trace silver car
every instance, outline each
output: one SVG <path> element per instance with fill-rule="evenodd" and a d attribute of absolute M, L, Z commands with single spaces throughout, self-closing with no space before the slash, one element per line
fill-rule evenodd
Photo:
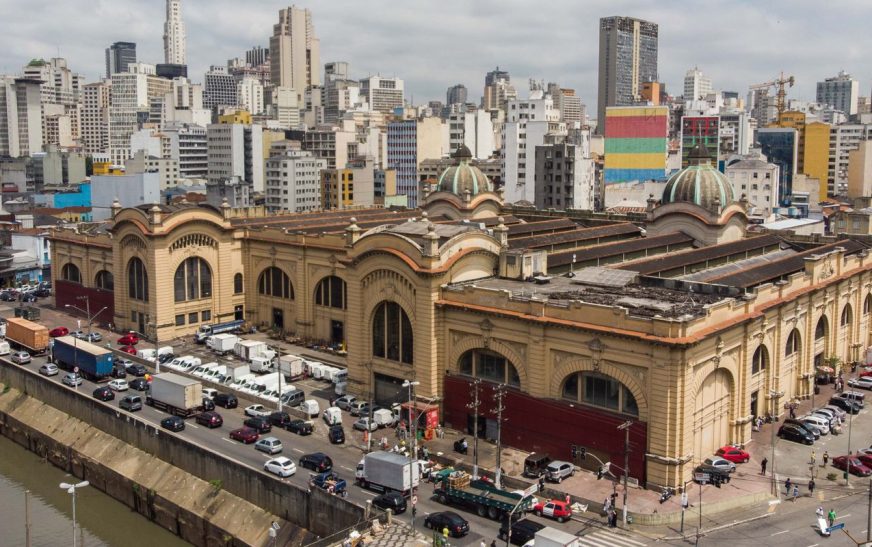
<path fill-rule="evenodd" d="M 704 465 L 712 466 L 726 472 L 733 473 L 736 469 L 736 464 L 723 458 L 717 457 L 709 457 L 702 461 Z"/>
<path fill-rule="evenodd" d="M 546 468 L 546 475 L 549 480 L 560 483 L 564 479 L 570 477 L 574 474 L 574 465 L 565 461 L 556 460 L 551 462 L 550 462 Z"/>
<path fill-rule="evenodd" d="M 61 382 L 69 386 L 77 386 L 82 384 L 83 380 L 82 376 L 77 373 L 66 373 L 63 377 Z"/>
<path fill-rule="evenodd" d="M 19 351 L 12 354 L 11 359 L 12 362 L 18 364 L 27 364 L 31 362 L 31 357 L 29 353 L 25 351 Z"/>
<path fill-rule="evenodd" d="M 59 369 L 55 364 L 51 363 L 46 363 L 39 368 L 39 374 L 46 376 L 53 376 L 59 374 Z"/>
<path fill-rule="evenodd" d="M 279 439 L 271 436 L 271 437 L 262 438 L 255 443 L 255 449 L 271 455 L 282 452 L 283 446 Z"/>

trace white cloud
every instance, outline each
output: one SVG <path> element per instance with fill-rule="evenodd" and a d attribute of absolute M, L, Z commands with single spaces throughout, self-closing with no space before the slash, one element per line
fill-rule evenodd
<path fill-rule="evenodd" d="M 323 62 L 338 60 L 350 61 L 354 76 L 380 73 L 402 77 L 416 102 L 444 98 L 445 89 L 459 81 L 469 88 L 472 99 L 480 96 L 485 72 L 498 65 L 509 72 L 522 89 L 528 76 L 576 88 L 590 108 L 596 104 L 598 18 L 618 14 L 644 18 L 660 24 L 659 75 L 670 91 L 679 92 L 685 70 L 696 65 L 713 79 L 716 88 L 745 92 L 749 84 L 770 80 L 782 70 L 798 78 L 790 97 L 814 99 L 815 82 L 845 69 L 861 80 L 861 93 L 868 94 L 872 61 L 867 54 L 872 41 L 864 25 L 866 3 L 860 0 L 824 2 L 805 0 L 773 0 L 761 3 L 748 0 L 729 0 L 644 2 L 625 0 L 555 0 L 539 3 L 516 0 L 322 0 L 297 4 L 312 10 Z M 104 71 L 104 50 L 112 41 L 137 41 L 139 58 L 147 62 L 161 62 L 164 3 L 160 0 L 30 0 L 23 10 L 19 0 L 0 0 L 0 72 L 15 73 L 33 57 L 66 56 L 72 68 L 93 81 Z M 190 73 L 198 81 L 209 65 L 224 63 L 254 45 L 267 45 L 278 10 L 288 4 L 262 0 L 184 0 L 184 15 L 187 26 Z"/>

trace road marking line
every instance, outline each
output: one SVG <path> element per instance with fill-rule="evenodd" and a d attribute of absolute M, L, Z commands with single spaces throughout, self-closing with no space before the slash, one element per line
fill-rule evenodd
<path fill-rule="evenodd" d="M 341 468 L 346 470 L 350 472 L 352 472 L 355 471 L 350 468 L 346 466 L 341 466 Z"/>
<path fill-rule="evenodd" d="M 222 437 L 222 441 L 223 440 L 232 444 L 235 444 L 233 440 L 226 438 Z"/>
<path fill-rule="evenodd" d="M 771 537 L 774 536 L 789 532 L 787 531 L 789 530 L 784 530 L 777 532 L 770 535 Z"/>
<path fill-rule="evenodd" d="M 809 546 L 807 547 L 817 547 L 820 545 L 818 544 L 813 544 Z"/>
<path fill-rule="evenodd" d="M 292 448 L 292 450 L 299 453 L 303 453 L 304 452 L 300 449 L 296 448 Z"/>
<path fill-rule="evenodd" d="M 187 424 L 187 427 L 191 427 L 197 429 L 198 429 L 201 427 L 195 424 Z"/>
<path fill-rule="evenodd" d="M 836 521 L 837 520 L 839 520 L 847 518 L 851 516 L 851 514 L 847 514 L 842 516 L 837 517 Z"/>

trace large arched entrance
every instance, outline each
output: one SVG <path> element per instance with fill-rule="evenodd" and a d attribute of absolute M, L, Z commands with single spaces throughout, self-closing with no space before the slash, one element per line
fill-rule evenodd
<path fill-rule="evenodd" d="M 695 395 L 693 421 L 694 449 L 695 458 L 699 461 L 712 454 L 722 446 L 730 441 L 730 427 L 731 401 L 733 393 L 733 383 L 730 374 L 724 369 L 719 369 L 706 376 Z"/>

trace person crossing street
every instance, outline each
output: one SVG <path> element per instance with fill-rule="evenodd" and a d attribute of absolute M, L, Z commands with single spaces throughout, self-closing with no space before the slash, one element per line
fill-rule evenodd
<path fill-rule="evenodd" d="M 831 509 L 828 513 L 827 517 L 828 521 L 828 524 L 831 528 L 835 523 L 836 518 L 836 514 L 833 508 L 832 507 Z"/>

